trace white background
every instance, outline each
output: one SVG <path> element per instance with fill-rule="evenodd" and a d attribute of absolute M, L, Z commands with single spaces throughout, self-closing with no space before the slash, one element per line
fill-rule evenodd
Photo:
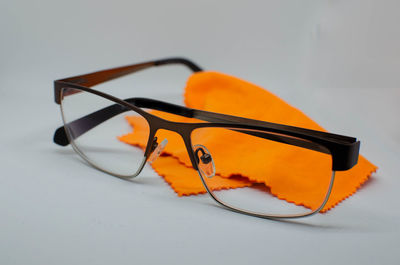
<path fill-rule="evenodd" d="M 399 1 L 352 0 L 254 1 L 75 1 L 2 1 L 0 5 L 0 203 L 0 264 L 316 264 L 399 264 L 399 197 L 400 127 L 399 120 L 400 54 Z M 205 68 L 232 74 L 267 88 L 304 112 L 332 132 L 359 137 L 362 142 L 361 152 L 380 168 L 378 173 L 353 196 L 328 213 L 293 221 L 273 221 L 249 217 L 222 209 L 206 196 L 179 198 L 160 177 L 148 168 L 133 182 L 122 181 L 88 167 L 69 149 L 52 144 L 52 133 L 62 123 L 58 107 L 53 101 L 52 80 L 105 68 L 169 56 L 186 56 Z M 112 83 L 117 88 L 129 88 L 130 96 L 144 95 L 182 104 L 182 90 L 189 71 L 179 67 L 165 67 Z"/>

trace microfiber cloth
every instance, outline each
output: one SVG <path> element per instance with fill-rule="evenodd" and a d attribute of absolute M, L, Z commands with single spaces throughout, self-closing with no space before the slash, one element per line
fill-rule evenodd
<path fill-rule="evenodd" d="M 314 187 L 323 170 L 317 165 L 323 165 L 323 162 L 315 163 L 315 159 L 311 156 L 313 152 L 304 152 L 302 161 L 313 161 L 312 171 L 306 171 L 307 177 L 302 176 L 297 169 L 304 165 L 296 165 L 292 155 L 299 155 L 298 150 L 290 146 L 276 150 L 271 141 L 264 141 L 262 145 L 254 142 L 241 142 L 235 141 L 234 136 L 229 136 L 225 141 L 235 143 L 235 152 L 229 152 L 229 145 L 225 145 L 223 150 L 218 150 L 218 143 L 210 136 L 203 144 L 218 153 L 212 156 L 225 158 L 216 162 L 216 175 L 207 181 L 209 187 L 213 190 L 241 188 L 257 184 L 266 186 L 265 192 L 269 192 L 278 198 L 313 209 L 319 206 L 321 194 L 326 192 L 326 187 Z M 185 88 L 184 101 L 187 107 L 270 122 L 322 131 L 326 131 L 301 111 L 263 88 L 232 76 L 216 72 L 200 72 L 190 75 Z M 156 135 L 161 139 L 168 139 L 163 155 L 151 164 L 153 168 L 171 187 L 179 196 L 200 194 L 206 192 L 198 173 L 193 169 L 181 136 L 173 132 L 161 130 Z M 376 166 L 360 155 L 356 166 L 349 170 L 336 172 L 334 184 L 330 197 L 322 212 L 329 210 L 343 200 L 350 196 L 377 170 Z M 131 133 L 118 137 L 120 141 L 138 147 L 144 148 L 147 142 L 146 133 L 139 133 L 147 128 L 144 119 L 133 116 L 127 116 L 126 120 L 134 129 L 135 133 Z M 201 122 L 191 119 L 157 111 L 150 111 L 155 115 L 165 119 L 180 122 Z M 296 186 L 301 190 L 308 189 L 316 192 L 304 193 L 296 193 Z M 282 166 L 289 161 L 293 164 L 289 167 Z M 238 149 L 242 155 L 236 156 Z M 265 161 L 269 161 L 267 167 Z"/>

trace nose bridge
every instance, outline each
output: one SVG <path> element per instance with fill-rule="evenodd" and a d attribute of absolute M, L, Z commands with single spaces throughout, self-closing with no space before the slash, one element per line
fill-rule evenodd
<path fill-rule="evenodd" d="M 174 132 L 180 135 L 186 144 L 186 141 L 190 139 L 191 125 L 190 123 L 184 123 L 171 121 L 167 120 L 157 117 L 154 118 L 157 118 L 153 120 L 154 130 L 154 135 L 158 130 L 162 129 Z"/>
<path fill-rule="evenodd" d="M 190 123 L 185 123 L 177 122 L 161 119 L 159 129 L 163 129 L 175 132 L 179 134 L 184 138 L 186 137 L 186 132 L 190 131 Z"/>
<path fill-rule="evenodd" d="M 190 134 L 192 129 L 192 125 L 189 123 L 182 123 L 170 121 L 162 119 L 157 119 L 154 124 L 154 126 L 151 133 L 151 137 L 154 138 L 159 130 L 164 130 L 173 132 L 179 135 L 183 141 L 184 145 L 185 143 L 186 150 L 191 161 L 192 165 L 195 170 L 197 170 L 197 164 L 195 158 L 193 154 L 190 137 Z"/>

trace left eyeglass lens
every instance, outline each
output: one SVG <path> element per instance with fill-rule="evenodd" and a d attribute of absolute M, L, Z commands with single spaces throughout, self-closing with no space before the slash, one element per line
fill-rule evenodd
<path fill-rule="evenodd" d="M 61 109 L 65 128 L 72 145 L 78 154 L 82 156 L 87 162 L 100 169 L 111 174 L 123 177 L 130 177 L 135 175 L 141 167 L 144 160 L 144 156 L 143 147 L 137 146 L 133 147 L 119 140 L 118 137 L 128 133 L 133 134 L 137 133 L 136 137 L 147 141 L 149 134 L 149 126 L 147 120 L 138 113 L 115 102 L 92 93 L 77 89 L 71 88 L 63 88 L 62 93 Z M 136 118 L 135 124 L 140 125 L 142 128 L 132 128 L 126 119 L 127 116 Z"/>
<path fill-rule="evenodd" d="M 333 179 L 332 164 L 332 159 L 328 150 L 324 147 L 306 140 L 302 140 L 302 144 L 313 146 L 317 151 L 284 143 L 292 139 L 301 140 L 290 136 L 269 132 L 236 128 L 204 127 L 195 129 L 191 135 L 191 139 L 195 155 L 198 159 L 199 171 L 203 181 L 214 198 L 229 207 L 246 212 L 266 216 L 285 217 L 304 216 L 312 213 L 322 207 L 329 193 Z M 224 189 L 214 187 L 214 175 L 236 182 L 240 181 L 244 185 L 240 188 Z M 270 140 L 266 136 L 282 140 L 281 142 Z M 212 159 L 205 157 L 199 158 L 204 153 L 208 154 Z M 198 148 L 202 148 L 203 152 L 197 152 Z"/>

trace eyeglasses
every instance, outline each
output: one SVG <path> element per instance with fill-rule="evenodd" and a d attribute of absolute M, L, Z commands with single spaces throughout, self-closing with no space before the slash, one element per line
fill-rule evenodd
<path fill-rule="evenodd" d="M 128 98 L 123 100 L 91 88 L 96 85 L 151 67 L 174 64 L 184 65 L 195 73 L 203 70 L 194 63 L 184 58 L 169 58 L 105 70 L 54 81 L 55 102 L 60 105 L 64 125 L 56 130 L 53 142 L 64 147 L 71 144 L 73 148 L 84 160 L 97 169 L 120 178 L 129 179 L 138 176 L 147 161 L 153 162 L 162 151 L 167 140 L 160 142 L 156 136 L 159 130 L 171 131 L 180 135 L 183 140 L 191 166 L 197 171 L 206 190 L 216 202 L 232 210 L 242 213 L 265 218 L 292 218 L 312 215 L 322 210 L 329 197 L 334 181 L 335 171 L 342 171 L 350 169 L 357 163 L 360 143 L 356 138 L 301 128 L 189 108 L 147 98 Z M 248 142 L 259 147 L 265 147 L 268 152 L 268 157 L 280 156 L 284 150 L 291 154 L 282 168 L 282 172 L 273 176 L 283 182 L 285 191 L 303 195 L 312 195 L 313 201 L 305 207 L 279 198 L 264 186 L 253 184 L 233 189 L 214 189 L 211 183 L 214 177 L 218 175 L 228 178 L 236 178 L 243 168 L 255 166 L 244 162 L 233 165 L 228 161 L 228 157 L 236 157 L 239 162 L 243 154 L 237 144 Z M 132 129 L 126 121 L 126 116 L 133 117 L 139 126 L 134 126 L 132 134 L 147 144 L 143 146 L 132 146 L 118 140 L 117 135 Z M 177 122 L 164 119 L 153 114 L 148 110 L 155 110 L 188 118 L 192 118 L 199 122 Z M 304 185 L 300 182 L 291 181 L 287 174 L 296 174 L 300 180 L 306 180 L 309 174 L 317 169 L 321 173 L 320 177 L 312 179 L 311 185 Z M 268 161 L 265 161 L 264 170 L 259 170 L 254 174 L 268 174 Z M 232 166 L 238 169 L 234 173 L 231 169 Z M 236 139 L 227 143 L 226 139 Z"/>

